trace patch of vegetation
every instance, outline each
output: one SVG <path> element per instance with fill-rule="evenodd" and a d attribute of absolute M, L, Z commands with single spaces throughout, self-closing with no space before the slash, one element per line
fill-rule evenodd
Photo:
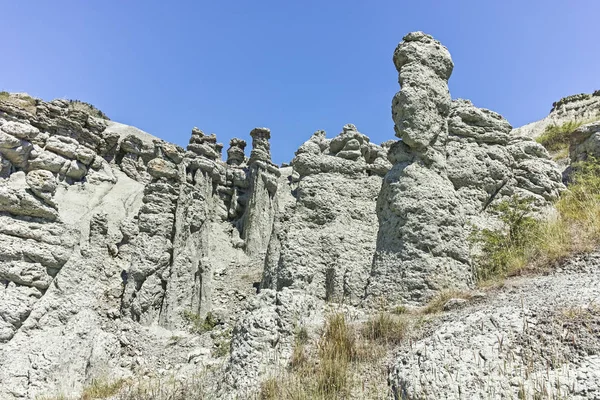
<path fill-rule="evenodd" d="M 128 381 L 127 383 L 114 398 L 116 400 L 185 400 L 192 399 L 196 400 L 213 399 L 214 395 L 209 388 L 212 379 L 207 374 L 211 372 L 206 370 L 190 378 L 183 380 L 176 379 L 172 377 L 162 378 L 153 378 L 135 381 Z"/>
<path fill-rule="evenodd" d="M 481 244 L 482 254 L 476 258 L 476 278 L 480 281 L 485 281 L 500 276 L 506 276 L 523 268 L 527 262 L 527 250 L 537 238 L 540 230 L 539 221 L 533 217 L 533 200 L 529 198 L 522 198 L 518 196 L 514 196 L 509 199 L 490 207 L 491 211 L 496 213 L 505 226 L 505 230 L 496 230 L 484 229 L 474 233 L 473 240 Z"/>
<path fill-rule="evenodd" d="M 388 313 L 381 311 L 376 316 L 371 318 L 363 325 L 362 332 L 363 336 L 369 340 L 381 342 L 385 344 L 398 344 L 406 337 L 408 326 L 408 322 L 404 319 L 396 317 Z"/>
<path fill-rule="evenodd" d="M 428 302 L 422 310 L 422 313 L 427 314 L 432 314 L 437 313 L 443 311 L 444 305 L 451 299 L 461 299 L 470 300 L 472 296 L 469 292 L 456 290 L 444 290 L 439 293 Z"/>
<path fill-rule="evenodd" d="M 82 394 L 76 398 L 65 396 L 63 393 L 55 396 L 40 396 L 36 397 L 36 400 L 95 400 L 112 398 L 119 393 L 119 392 L 128 382 L 124 379 L 119 379 L 114 381 L 110 381 L 103 379 L 94 379 L 90 385 L 84 388 Z"/>
<path fill-rule="evenodd" d="M 101 118 L 101 119 L 110 120 L 108 116 L 98 108 L 91 104 L 83 101 L 77 100 L 68 100 L 69 104 L 69 109 L 82 111 L 94 117 Z"/>
<path fill-rule="evenodd" d="M 583 124 L 583 122 L 573 121 L 569 121 L 560 125 L 548 125 L 542 134 L 537 138 L 537 142 L 543 145 L 548 151 L 558 151 L 564 148 L 568 148 L 571 135 L 575 130 Z"/>
<path fill-rule="evenodd" d="M 393 314 L 400 315 L 405 314 L 409 312 L 409 310 L 406 306 L 402 305 L 397 305 L 392 311 Z"/>
<path fill-rule="evenodd" d="M 502 279 L 508 276 L 519 274 L 528 270 L 538 270 L 548 268 L 573 254 L 591 251 L 600 244 L 600 172 L 600 163 L 591 159 L 586 162 L 574 164 L 575 172 L 572 178 L 572 183 L 555 204 L 558 214 L 548 220 L 538 220 L 533 217 L 532 200 L 514 197 L 495 206 L 495 210 L 505 225 L 505 229 L 496 231 L 484 230 L 475 233 L 473 239 L 481 246 L 482 254 L 476 258 L 476 274 L 479 281 Z"/>
<path fill-rule="evenodd" d="M 189 332 L 196 334 L 201 334 L 212 330 L 218 323 L 217 319 L 215 318 L 213 314 L 209 312 L 203 320 L 200 315 L 189 310 L 185 310 L 181 313 L 181 317 L 189 324 Z"/>
<path fill-rule="evenodd" d="M 232 330 L 228 329 L 218 334 L 215 338 L 215 348 L 212 353 L 214 357 L 225 357 L 229 355 L 230 351 L 231 340 Z"/>
<path fill-rule="evenodd" d="M 351 324 L 343 313 L 334 313 L 327 316 L 320 337 L 311 344 L 310 338 L 304 333 L 302 328 L 297 330 L 289 367 L 284 371 L 280 371 L 263 382 L 257 395 L 261 400 L 286 399 L 307 399 L 328 400 L 354 398 L 385 398 L 388 394 L 385 384 L 387 378 L 385 366 L 377 364 L 383 359 L 383 355 L 407 335 L 409 323 L 405 320 L 384 311 L 362 324 Z M 369 379 L 370 384 L 376 383 L 377 388 L 365 387 L 365 373 L 371 374 L 375 371 L 375 379 Z"/>
<path fill-rule="evenodd" d="M 81 400 L 105 399 L 113 396 L 119 392 L 126 382 L 123 378 L 115 381 L 110 382 L 103 380 L 93 380 L 90 386 L 86 387 L 83 392 L 81 396 Z"/>
<path fill-rule="evenodd" d="M 574 131 L 582 125 L 600 120 L 600 116 L 597 117 L 579 121 L 575 120 L 566 122 L 560 125 L 555 124 L 547 126 L 543 133 L 536 139 L 538 143 L 542 144 L 546 149 L 554 154 L 554 159 L 559 159 L 568 157 L 568 151 L 570 139 Z"/>
<path fill-rule="evenodd" d="M 32 114 L 36 113 L 37 100 L 28 95 L 20 93 L 12 94 L 3 90 L 0 94 L 0 101 L 5 101 L 12 105 L 20 108 Z"/>

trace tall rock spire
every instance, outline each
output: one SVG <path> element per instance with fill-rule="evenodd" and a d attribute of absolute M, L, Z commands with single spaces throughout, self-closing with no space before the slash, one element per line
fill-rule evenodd
<path fill-rule="evenodd" d="M 424 302 L 438 291 L 447 287 L 467 287 L 472 280 L 469 262 L 469 252 L 463 227 L 465 220 L 459 199 L 451 182 L 446 176 L 446 143 L 448 135 L 447 117 L 450 111 L 451 99 L 447 83 L 453 68 L 453 62 L 447 49 L 432 37 L 421 32 L 414 32 L 405 36 L 395 51 L 393 59 L 398 72 L 401 89 L 393 98 L 392 111 L 396 134 L 401 140 L 391 147 L 389 157 L 394 165 L 385 177 L 379 198 L 377 208 L 380 225 L 370 284 L 367 288 L 367 296 L 384 297 L 392 301 L 411 302 Z"/>

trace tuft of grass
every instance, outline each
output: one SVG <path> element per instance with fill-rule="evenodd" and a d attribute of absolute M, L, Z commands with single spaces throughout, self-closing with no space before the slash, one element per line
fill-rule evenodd
<path fill-rule="evenodd" d="M 215 318 L 213 314 L 209 312 L 203 320 L 199 314 L 198 314 L 188 310 L 184 310 L 181 314 L 181 317 L 190 325 L 189 328 L 190 333 L 199 334 L 211 331 L 218 323 L 217 319 Z"/>
<path fill-rule="evenodd" d="M 357 362 L 359 353 L 357 346 L 358 336 L 342 313 L 333 313 L 326 318 L 322 334 L 316 343 L 316 351 L 309 355 L 307 351 L 303 336 L 302 329 L 298 331 L 290 363 L 290 368 L 288 372 L 270 377 L 262 382 L 258 395 L 261 400 L 288 399 L 307 399 L 328 400 L 348 398 L 353 381 L 350 369 L 352 363 Z"/>
<path fill-rule="evenodd" d="M 116 400 L 185 400 L 192 399 L 196 400 L 211 399 L 215 399 L 214 386 L 215 377 L 211 375 L 211 370 L 205 370 L 191 377 L 181 380 L 170 377 L 165 378 L 153 377 L 149 379 L 140 379 L 137 381 L 130 381 L 120 389 L 114 398 Z"/>
<path fill-rule="evenodd" d="M 280 387 L 280 381 L 275 377 L 270 377 L 261 383 L 260 387 L 259 396 L 259 400 L 274 400 L 280 398 L 281 393 L 282 391 Z"/>
<path fill-rule="evenodd" d="M 32 114 L 36 113 L 37 100 L 28 95 L 22 94 L 12 94 L 6 91 L 2 91 L 0 94 L 0 101 L 4 101 L 12 105 L 20 108 Z"/>
<path fill-rule="evenodd" d="M 384 344 L 398 344 L 406 337 L 408 326 L 407 320 L 392 316 L 388 313 L 381 311 L 376 316 L 371 318 L 363 325 L 362 332 L 363 336 L 369 340 L 382 342 Z"/>
<path fill-rule="evenodd" d="M 456 290 L 445 290 L 440 292 L 428 302 L 422 310 L 422 313 L 427 314 L 431 314 L 438 313 L 443 311 L 444 306 L 450 299 L 457 298 L 468 300 L 470 300 L 472 296 L 469 292 Z"/>
<path fill-rule="evenodd" d="M 405 314 L 409 312 L 409 310 L 406 306 L 402 305 L 397 305 L 392 311 L 393 314 L 400 315 Z"/>
<path fill-rule="evenodd" d="M 584 123 L 583 121 L 569 121 L 559 125 L 548 125 L 542 134 L 537 138 L 537 142 L 543 145 L 548 151 L 558 151 L 566 147 L 568 147 L 571 135 L 576 129 Z"/>
<path fill-rule="evenodd" d="M 90 386 L 86 387 L 83 392 L 81 396 L 81 400 L 86 400 L 105 399 L 111 397 L 115 395 L 119 392 L 126 382 L 123 378 L 115 381 L 110 382 L 103 380 L 93 380 Z"/>
<path fill-rule="evenodd" d="M 514 198 L 495 206 L 501 220 L 505 223 L 506 229 L 498 231 L 483 230 L 474 234 L 474 241 L 481 245 L 482 254 L 475 259 L 477 279 L 481 282 L 500 279 L 532 270 L 541 270 L 550 268 L 573 254 L 589 252 L 595 249 L 600 243 L 600 167 L 600 163 L 591 159 L 585 162 L 575 164 L 571 184 L 555 204 L 557 215 L 549 220 L 534 219 L 531 200 Z"/>
<path fill-rule="evenodd" d="M 574 131 L 582 125 L 600 120 L 600 116 L 584 120 L 579 120 L 569 121 L 559 125 L 556 124 L 547 126 L 543 133 L 535 140 L 541 144 L 549 151 L 553 153 L 553 159 L 558 159 L 567 158 L 570 139 Z"/>
<path fill-rule="evenodd" d="M 257 397 L 262 400 L 286 399 L 337 400 L 352 398 L 384 398 L 387 393 L 382 393 L 381 388 L 385 386 L 386 368 L 378 364 L 383 355 L 407 335 L 408 320 L 383 311 L 362 324 L 351 324 L 343 313 L 333 313 L 327 316 L 319 338 L 312 342 L 315 346 L 310 346 L 310 338 L 304 334 L 302 328 L 297 330 L 289 368 L 270 377 L 262 382 Z M 368 382 L 365 386 L 365 374 L 373 374 L 374 370 L 377 377 L 381 378 L 381 385 L 376 388 L 370 388 Z"/>

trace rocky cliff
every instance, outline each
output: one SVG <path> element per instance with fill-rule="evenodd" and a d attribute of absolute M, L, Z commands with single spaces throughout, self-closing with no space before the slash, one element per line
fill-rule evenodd
<path fill-rule="evenodd" d="M 454 67 L 449 51 L 433 38 L 418 31 L 405 36 L 393 56 L 401 88 L 391 103 L 396 139 L 377 145 L 350 123 L 335 138 L 327 139 L 324 131 L 315 132 L 298 150 L 290 166 L 279 167 L 271 162 L 269 128 L 253 128 L 250 155 L 245 156 L 246 141 L 231 139 L 225 161 L 217 137 L 193 128 L 187 150 L 138 130 L 109 120 L 97 110 L 64 100 L 47 102 L 20 94 L 0 96 L 0 336 L 0 398 L 29 399 L 50 393 L 77 394 L 94 379 L 116 379 L 154 373 L 188 377 L 207 366 L 221 372 L 212 389 L 221 397 L 250 395 L 270 367 L 287 362 L 298 325 L 317 330 L 327 305 L 335 302 L 360 314 L 368 314 L 373 304 L 422 305 L 444 289 L 469 289 L 474 283 L 469 237 L 473 227 L 502 226 L 490 206 L 516 195 L 531 198 L 540 214 L 548 210 L 564 188 L 559 170 L 544 148 L 493 111 L 478 108 L 466 100 L 451 100 L 447 83 Z M 398 366 L 393 387 L 419 391 L 422 387 L 406 383 L 410 376 Z"/>

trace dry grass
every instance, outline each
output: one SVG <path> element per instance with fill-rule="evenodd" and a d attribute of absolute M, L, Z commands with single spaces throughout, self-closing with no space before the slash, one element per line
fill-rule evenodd
<path fill-rule="evenodd" d="M 121 379 L 111 382 L 103 380 L 94 380 L 91 385 L 84 389 L 83 394 L 82 392 L 81 400 L 85 400 L 104 399 L 108 398 L 117 394 L 121 388 L 125 385 L 126 381 Z"/>
<path fill-rule="evenodd" d="M 70 397 L 62 394 L 51 396 L 40 396 L 36 397 L 36 400 L 95 400 L 111 398 L 119 393 L 124 386 L 129 383 L 123 379 L 119 379 L 115 381 L 111 381 L 104 379 L 94 379 L 92 383 L 84 388 L 80 396 L 74 397 Z"/>
<path fill-rule="evenodd" d="M 210 399 L 214 399 L 214 393 L 209 388 L 209 383 L 205 375 L 199 375 L 186 380 L 178 380 L 171 378 L 157 378 L 149 380 L 133 382 L 128 382 L 120 391 L 115 398 L 119 400 L 185 400 L 192 399 L 197 400 Z"/>
<path fill-rule="evenodd" d="M 28 112 L 32 114 L 36 114 L 37 100 L 25 94 L 19 93 L 10 93 L 3 90 L 0 94 L 0 100 L 8 103 L 12 105 L 23 109 Z"/>
<path fill-rule="evenodd" d="M 568 147 L 571 135 L 576 129 L 584 123 L 584 121 L 569 121 L 560 125 L 548 125 L 544 131 L 536 140 L 550 151 L 558 151 Z"/>
<path fill-rule="evenodd" d="M 362 332 L 363 336 L 369 340 L 373 341 L 377 341 L 383 344 L 397 344 L 401 342 L 405 339 L 409 325 L 407 319 L 394 316 L 388 313 L 381 311 L 374 317 L 370 319 L 363 325 Z"/>
<path fill-rule="evenodd" d="M 538 143 L 542 144 L 553 156 L 555 160 L 563 159 L 568 157 L 568 150 L 570 139 L 574 131 L 582 125 L 600 120 L 600 115 L 596 117 L 583 120 L 568 121 L 560 125 L 548 125 L 542 134 L 536 139 Z"/>
<path fill-rule="evenodd" d="M 456 299 L 454 298 L 469 300 L 473 297 L 469 292 L 465 291 L 453 290 L 445 290 L 440 292 L 429 301 L 424 307 L 421 311 L 424 314 L 432 314 L 437 313 L 443 311 L 444 305 L 451 299 Z"/>
<path fill-rule="evenodd" d="M 286 370 L 277 372 L 262 383 L 257 397 L 262 400 L 287 399 L 304 399 L 331 400 L 353 398 L 384 398 L 388 395 L 386 382 L 387 374 L 383 360 L 384 355 L 407 336 L 410 324 L 405 317 L 399 317 L 383 311 L 361 324 L 351 324 L 343 313 L 333 313 L 327 317 L 320 337 L 311 344 L 310 340 L 298 340 L 302 335 L 297 334 L 289 366 Z"/>

